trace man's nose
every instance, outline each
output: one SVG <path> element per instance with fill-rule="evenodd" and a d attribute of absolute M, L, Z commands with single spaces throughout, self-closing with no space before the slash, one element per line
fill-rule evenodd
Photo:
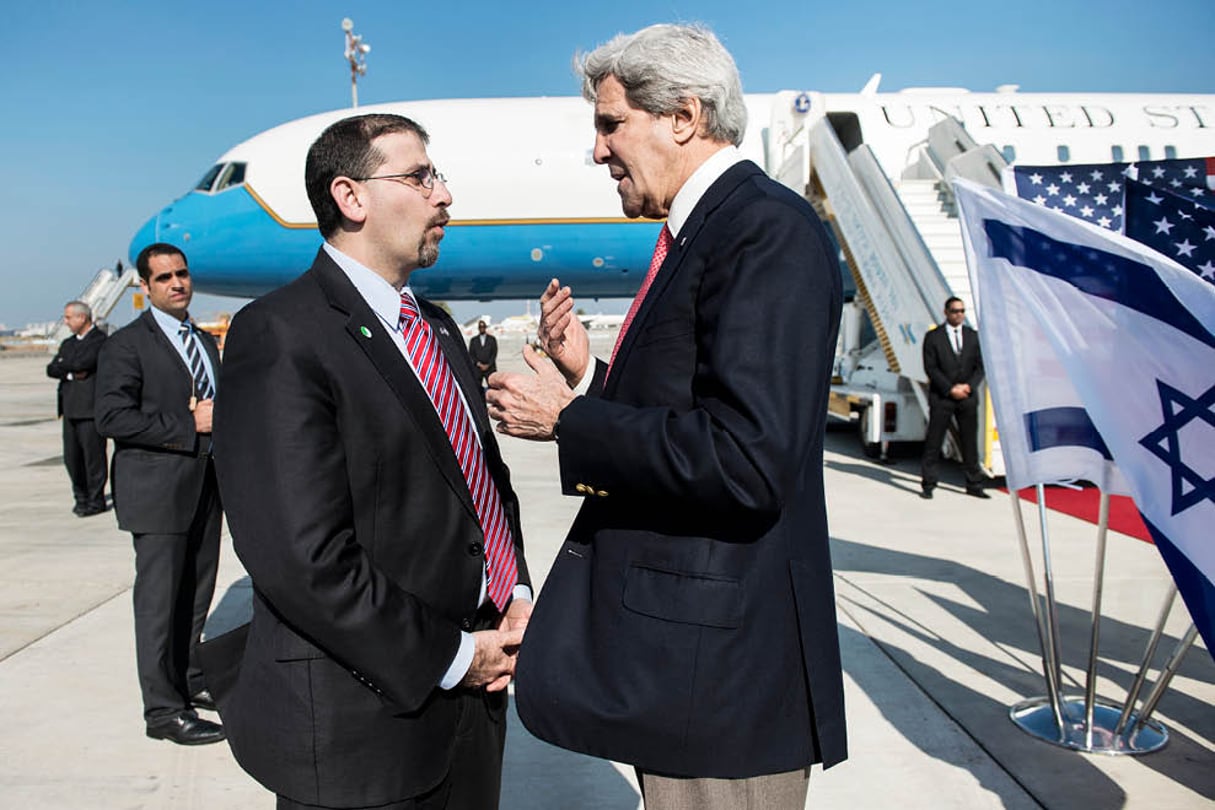
<path fill-rule="evenodd" d="M 432 205 L 441 206 L 449 206 L 452 202 L 452 196 L 446 182 L 436 178 L 433 190 L 432 191 L 430 200 Z"/>
<path fill-rule="evenodd" d="M 607 145 L 605 136 L 597 134 L 595 140 L 592 155 L 594 162 L 598 164 L 602 164 L 606 163 L 611 153 Z"/>

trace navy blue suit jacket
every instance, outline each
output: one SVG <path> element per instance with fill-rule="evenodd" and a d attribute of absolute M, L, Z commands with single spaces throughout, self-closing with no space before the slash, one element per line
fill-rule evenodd
<path fill-rule="evenodd" d="M 707 191 L 676 238 L 616 357 L 606 383 L 599 363 L 591 394 L 574 400 L 561 414 L 558 444 L 563 491 L 586 498 L 539 598 L 521 650 L 516 691 L 520 715 L 541 736 L 564 746 L 665 774 L 702 777 L 744 777 L 840 762 L 846 755 L 842 684 L 822 472 L 825 416 L 841 306 L 840 268 L 822 225 L 807 201 L 770 179 L 751 162 L 729 168 Z M 561 577 L 583 578 L 589 596 L 584 625 L 573 632 L 568 617 L 578 596 L 562 593 Z"/>

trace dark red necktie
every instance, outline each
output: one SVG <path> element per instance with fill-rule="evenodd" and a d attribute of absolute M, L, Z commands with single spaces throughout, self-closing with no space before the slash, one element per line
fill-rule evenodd
<path fill-rule="evenodd" d="M 609 363 L 609 367 L 606 376 L 610 375 L 612 366 L 628 330 L 669 251 L 673 238 L 668 226 L 664 224 L 662 228 L 646 275 L 622 323 Z"/>
<path fill-rule="evenodd" d="M 446 431 L 469 489 L 485 538 L 488 597 L 500 611 L 504 611 L 517 581 L 517 567 L 511 534 L 496 486 L 490 474 L 469 414 L 466 410 L 450 367 L 427 322 L 420 315 L 416 304 L 408 293 L 401 292 L 400 324 L 408 356 L 418 377 L 427 392 Z"/>

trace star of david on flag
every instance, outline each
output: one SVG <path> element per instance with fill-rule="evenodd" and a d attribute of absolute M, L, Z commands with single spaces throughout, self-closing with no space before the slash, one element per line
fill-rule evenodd
<path fill-rule="evenodd" d="M 1018 348 L 1023 354 L 1052 353 L 1125 482 L 1209 650 L 1215 650 L 1215 487 L 1215 285 L 1143 244 L 1044 207 L 961 179 L 955 183 L 972 278 L 984 306 L 980 321 L 981 329 L 998 328 L 1009 313 L 1031 320 L 1045 342 Z M 998 370 L 986 367 L 997 406 L 1002 385 Z M 1002 431 L 1011 417 L 997 411 Z"/>

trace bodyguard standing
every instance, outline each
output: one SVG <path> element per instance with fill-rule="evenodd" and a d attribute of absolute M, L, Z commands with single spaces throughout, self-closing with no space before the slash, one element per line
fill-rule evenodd
<path fill-rule="evenodd" d="M 498 349 L 496 338 L 488 333 L 487 324 L 481 319 L 478 323 L 478 334 L 470 338 L 468 349 L 470 356 L 474 362 L 477 370 L 480 383 L 483 387 L 487 385 L 488 377 L 496 371 L 496 360 Z"/>
<path fill-rule="evenodd" d="M 977 435 L 978 427 L 978 388 L 984 377 L 984 371 L 978 333 L 964 324 L 966 309 L 961 299 L 950 296 L 944 306 L 945 322 L 929 331 L 923 341 L 923 363 L 929 382 L 930 413 L 922 459 L 921 498 L 931 499 L 938 482 L 938 465 L 942 443 L 951 420 L 956 418 L 966 480 L 966 493 L 971 496 L 986 499 L 990 497 L 982 488 L 984 477 L 978 463 Z"/>
<path fill-rule="evenodd" d="M 47 367 L 47 375 L 60 381 L 58 388 L 58 414 L 62 418 L 64 461 L 71 481 L 75 503 L 73 511 L 80 518 L 95 515 L 106 510 L 104 490 L 107 476 L 106 440 L 97 431 L 94 415 L 95 384 L 98 359 L 106 334 L 94 325 L 90 307 L 82 301 L 72 301 L 65 305 L 63 320 L 72 333 L 60 346 L 58 351 Z"/>
<path fill-rule="evenodd" d="M 213 743 L 224 739 L 223 727 L 198 717 L 194 708 L 214 708 L 195 654 L 214 590 L 218 562 L 221 508 L 211 450 L 212 410 L 220 361 L 215 339 L 193 326 L 188 315 L 192 286 L 185 255 L 175 246 L 158 242 L 143 249 L 136 260 L 142 288 L 152 307 L 112 336 L 104 346 L 99 360 L 96 405 L 97 430 L 115 441 L 112 486 L 119 527 L 132 533 L 136 558 L 134 606 L 137 661 L 147 736 L 186 745 Z"/>

